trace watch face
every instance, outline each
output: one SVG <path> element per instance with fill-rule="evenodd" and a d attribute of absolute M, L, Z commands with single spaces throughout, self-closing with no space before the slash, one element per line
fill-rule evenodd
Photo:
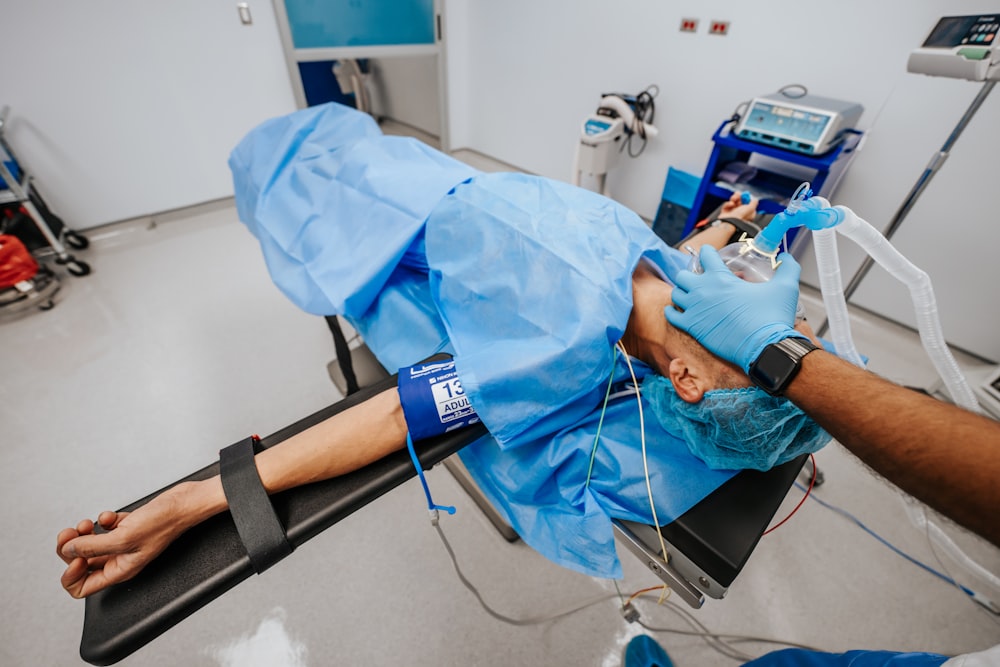
<path fill-rule="evenodd" d="M 773 394 L 780 393 L 792 378 L 799 367 L 798 362 L 781 349 L 773 345 L 769 345 L 764 350 L 750 369 L 750 377 L 755 383 L 766 391 Z"/>

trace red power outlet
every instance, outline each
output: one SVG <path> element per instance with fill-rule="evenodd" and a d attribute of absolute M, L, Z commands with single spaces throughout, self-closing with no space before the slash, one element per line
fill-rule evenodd
<path fill-rule="evenodd" d="M 710 25 L 709 34 L 724 36 L 728 34 L 729 26 L 731 24 L 727 21 L 712 20 Z"/>
<path fill-rule="evenodd" d="M 681 20 L 680 27 L 680 32 L 689 32 L 693 33 L 697 31 L 698 20 L 690 18 L 685 18 Z"/>

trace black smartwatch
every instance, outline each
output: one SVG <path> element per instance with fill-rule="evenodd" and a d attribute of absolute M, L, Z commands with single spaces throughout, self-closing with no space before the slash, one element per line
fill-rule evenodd
<path fill-rule="evenodd" d="M 751 365 L 749 371 L 749 377 L 758 386 L 771 395 L 776 396 L 781 396 L 800 369 L 802 359 L 810 352 L 820 348 L 807 339 L 798 337 L 789 337 L 765 347 L 759 356 Z"/>

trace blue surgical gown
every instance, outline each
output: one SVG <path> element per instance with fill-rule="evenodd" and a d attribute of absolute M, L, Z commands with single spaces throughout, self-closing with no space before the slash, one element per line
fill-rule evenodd
<path fill-rule="evenodd" d="M 480 488 L 526 542 L 555 563 L 594 576 L 621 577 L 610 519 L 652 522 L 643 461 L 643 430 L 656 515 L 662 525 L 684 513 L 735 473 L 709 469 L 691 454 L 679 434 L 667 433 L 647 411 L 643 420 L 625 359 L 613 349 L 625 330 L 632 303 L 632 272 L 643 259 L 664 270 L 686 258 L 665 245 L 636 214 L 606 197 L 560 182 L 523 174 L 484 174 L 411 138 L 384 136 L 369 115 L 331 103 L 269 121 L 254 129 L 234 150 L 230 158 L 239 217 L 259 239 L 273 281 L 300 308 L 319 315 L 342 315 L 357 329 L 385 368 L 396 370 L 441 351 L 453 353 L 464 389 L 491 434 L 463 449 L 460 456 Z M 632 358 L 639 383 L 650 369 Z M 601 410 L 610 383 L 613 398 Z"/>

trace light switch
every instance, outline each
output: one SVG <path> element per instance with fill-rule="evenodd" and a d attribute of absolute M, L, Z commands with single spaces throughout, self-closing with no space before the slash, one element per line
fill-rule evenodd
<path fill-rule="evenodd" d="M 243 25 L 251 26 L 253 22 L 249 4 L 244 2 L 237 4 L 238 14 Z"/>

